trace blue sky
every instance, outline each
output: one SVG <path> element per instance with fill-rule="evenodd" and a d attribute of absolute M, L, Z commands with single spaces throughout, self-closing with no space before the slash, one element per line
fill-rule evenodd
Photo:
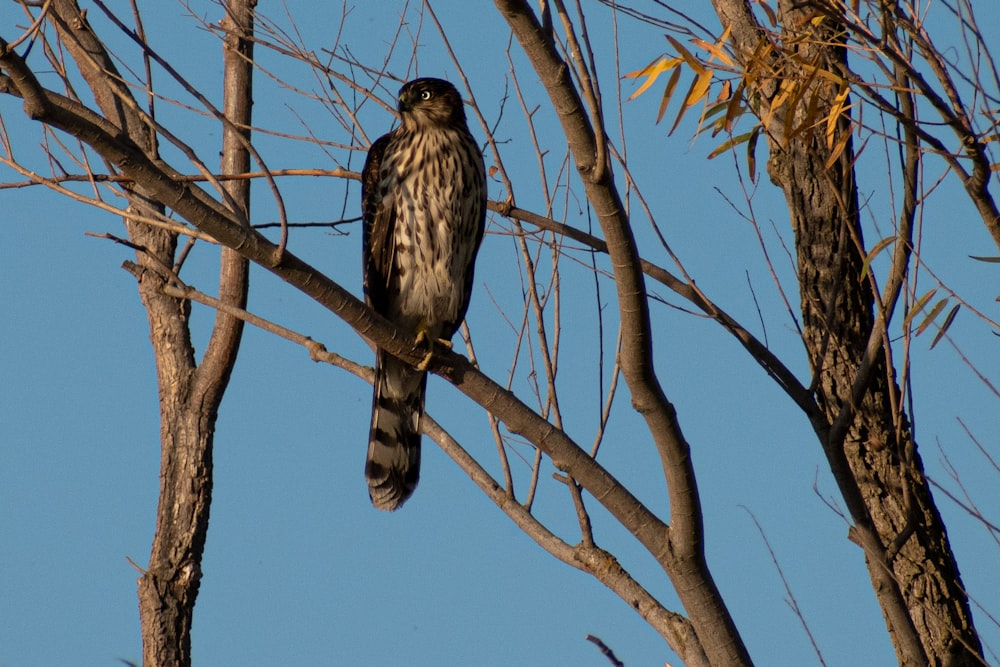
<path fill-rule="evenodd" d="M 599 582 L 556 561 L 530 541 L 426 438 L 420 488 L 403 510 L 387 516 L 370 508 L 362 473 L 371 388 L 340 370 L 311 362 L 304 350 L 249 326 L 215 434 L 215 496 L 192 640 L 195 664 L 440 665 L 608 665 L 585 635 L 598 635 L 630 666 L 679 662 L 660 638 Z M 84 232 L 123 234 L 120 219 L 37 188 L 3 190 L 5 243 L 0 244 L 0 340 L 0 656 L 0 667 L 113 664 L 141 658 L 133 562 L 145 564 L 154 528 L 159 459 L 156 383 L 145 318 L 132 277 L 119 267 L 131 251 Z M 847 525 L 819 498 L 837 495 L 806 419 L 729 336 L 709 321 L 654 303 L 657 370 L 689 440 L 705 507 L 709 563 L 753 657 L 761 665 L 817 663 L 749 511 L 760 522 L 828 665 L 893 664 L 894 657 L 859 551 L 846 539 Z M 624 105 L 629 165 L 672 248 L 705 291 L 762 338 L 804 379 L 806 360 L 763 260 L 755 231 L 725 200 L 745 209 L 730 157 L 705 159 L 718 140 L 691 140 L 695 125 L 688 121 L 670 138 L 654 121 L 659 92 Z M 915 426 L 929 476 L 959 494 L 941 461 L 947 455 L 970 494 L 995 523 L 997 477 L 957 422 L 960 418 L 996 458 L 1000 426 L 996 400 L 944 342 L 932 351 L 925 335 L 913 345 Z M 489 124 L 500 120 L 496 134 L 521 207 L 544 213 L 535 159 L 516 98 L 500 106 L 509 77 L 508 38 L 491 4 L 454 2 L 433 3 Z M 599 339 L 589 256 L 571 250 L 561 262 L 563 294 L 560 398 L 570 434 L 587 445 L 597 424 L 597 351 L 614 349 L 614 316 L 608 313 Z M 996 266 L 968 258 L 998 253 L 957 184 L 949 180 L 929 199 L 924 216 L 925 260 L 943 281 L 995 319 Z M 506 322 L 521 315 L 515 243 L 500 220 L 492 222 L 483 247 L 469 322 L 481 363 L 494 377 L 506 378 L 517 340 Z M 284 283 L 254 268 L 249 310 L 324 342 L 329 349 L 369 365 L 372 353 L 347 326 Z M 219 42 L 174 3 L 151 3 L 144 16 L 153 45 L 218 103 Z M 622 393 L 600 457 L 604 465 L 664 516 L 665 494 L 650 439 Z M 937 494 L 968 589 L 995 616 L 1000 579 L 996 543 L 981 525 Z M 353 141 L 321 105 L 260 77 L 254 101 L 257 125 L 290 134 L 312 133 L 343 145 Z M 431 378 L 427 410 L 496 476 L 499 468 L 485 416 L 443 380 Z M 358 215 L 358 186 L 327 177 L 279 180 L 292 221 L 328 220 Z M 360 239 L 356 223 L 345 236 L 309 229 L 293 230 L 290 249 L 360 295 Z M 340 41 L 363 63 L 382 63 L 404 3 L 357 3 L 347 16 Z M 458 77 L 433 27 L 412 2 L 406 31 L 420 47 L 399 46 L 388 67 L 394 75 Z M 667 607 L 681 610 L 666 578 L 649 556 L 591 501 L 596 537 Z M 258 134 L 257 145 L 271 168 L 360 168 L 364 154 Z M 762 154 L 753 206 L 778 273 L 797 300 L 781 241 L 790 239 L 783 199 L 765 179 Z M 873 141 L 860 167 L 872 239 L 889 228 L 894 208 L 878 144 Z M 542 105 L 535 119 L 551 179 L 564 167 L 558 125 L 516 45 L 510 51 L 530 106 Z M 964 356 L 996 383 L 996 338 L 985 323 L 963 312 L 951 330 Z M 668 47 L 659 30 L 622 20 L 621 70 L 638 69 Z M 339 4 L 289 12 L 309 49 L 329 49 L 342 20 Z M 545 466 L 536 511 L 571 542 L 577 535 L 569 497 Z M 160 104 L 162 118 L 214 165 L 220 136 L 214 123 Z M 38 131 L 12 99 L 0 99 L 0 115 L 24 162 L 43 173 Z M 610 13 L 586 2 L 607 105 L 615 84 Z M 322 85 L 304 67 L 259 49 L 259 62 L 301 90 L 322 93 Z M 217 249 L 197 245 L 183 276 L 196 288 L 214 290 Z M 558 188 L 555 216 L 586 229 L 581 190 Z M 642 217 L 636 216 L 640 247 L 651 260 L 673 269 Z M 391 115 L 369 106 L 360 119 L 370 139 L 391 128 Z M 274 205 L 262 183 L 255 192 L 253 222 L 275 220 Z M 524 488 L 532 451 L 516 445 L 510 451 L 519 490 Z M 196 305 L 192 316 L 200 353 L 213 313 Z M 1000 630 L 982 612 L 975 617 L 985 640 L 997 651 Z M 514 390 L 531 401 L 524 357 L 514 373 Z M 200 1 L 190 9 L 210 22 L 221 17 L 215 4 Z M 24 21 L 4 18 L 1 35 L 10 41 Z M 285 9 L 265 2 L 260 9 L 287 26 Z M 1000 24 L 995 9 L 979 17 L 985 30 Z M 155 75 L 168 96 L 182 97 L 162 73 Z M 111 41 L 135 64 L 134 53 L 116 36 Z M 169 150 L 166 158 L 182 171 L 191 169 Z M 99 33 L 114 33 L 91 9 Z M 614 293 L 606 279 L 600 288 L 606 302 Z M 3 180 L 22 180 L 5 168 Z M 491 198 L 505 194 L 492 182 Z"/>

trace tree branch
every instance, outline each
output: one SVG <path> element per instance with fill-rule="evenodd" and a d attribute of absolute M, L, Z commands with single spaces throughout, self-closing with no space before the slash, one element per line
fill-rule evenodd
<path fill-rule="evenodd" d="M 704 539 L 701 510 L 689 447 L 680 430 L 674 409 L 664 394 L 655 375 L 647 296 L 634 238 L 610 170 L 596 162 L 606 152 L 598 149 L 596 132 L 588 121 L 588 112 L 570 78 L 568 65 L 562 60 L 545 28 L 539 23 L 529 5 L 522 0 L 494 0 L 497 7 L 507 21 L 545 87 L 559 119 L 589 200 L 595 211 L 605 237 L 614 272 L 624 342 L 621 353 L 622 372 L 631 391 L 634 407 L 645 419 L 661 458 L 668 489 L 671 520 L 664 551 L 653 551 L 673 583 L 691 619 L 706 655 L 714 662 L 727 665 L 750 664 L 750 658 L 710 574 L 704 556 Z"/>

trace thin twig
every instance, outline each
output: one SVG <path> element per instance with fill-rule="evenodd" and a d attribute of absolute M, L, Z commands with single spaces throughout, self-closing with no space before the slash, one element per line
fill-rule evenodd
<path fill-rule="evenodd" d="M 739 506 L 748 514 L 756 527 L 775 567 L 786 593 L 786 601 L 801 624 L 817 657 L 819 664 L 825 667 L 826 663 L 814 636 L 802 611 L 772 547 L 762 527 L 753 512 L 747 506 L 741 505 Z"/>
<path fill-rule="evenodd" d="M 585 638 L 588 641 L 596 645 L 601 652 L 614 667 L 624 667 L 624 662 L 618 659 L 610 647 L 609 647 L 599 638 L 588 633 Z"/>

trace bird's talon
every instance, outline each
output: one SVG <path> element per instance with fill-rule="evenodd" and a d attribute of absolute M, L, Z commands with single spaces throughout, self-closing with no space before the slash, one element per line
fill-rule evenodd
<path fill-rule="evenodd" d="M 431 362 L 433 358 L 433 349 L 427 351 L 427 353 L 421 362 L 417 366 L 418 371 L 427 371 Z"/>
<path fill-rule="evenodd" d="M 423 344 L 427 344 L 427 351 L 423 359 L 416 367 L 418 371 L 427 371 L 434 355 L 435 347 L 439 346 L 449 350 L 453 349 L 453 345 L 452 341 L 442 338 L 431 339 L 425 329 L 419 328 L 416 334 L 415 340 L 418 345 Z"/>

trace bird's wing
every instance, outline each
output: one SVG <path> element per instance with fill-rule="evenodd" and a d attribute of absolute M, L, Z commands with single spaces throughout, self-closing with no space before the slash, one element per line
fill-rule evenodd
<path fill-rule="evenodd" d="M 383 196 L 380 185 L 380 175 L 382 159 L 386 148 L 391 138 L 391 134 L 386 134 L 372 144 L 362 171 L 363 245 L 363 285 L 366 298 L 370 306 L 380 313 L 385 313 L 387 305 L 388 289 L 393 261 L 395 213 L 391 195 Z"/>
<path fill-rule="evenodd" d="M 466 130 L 467 140 L 471 148 L 470 155 L 474 168 L 470 174 L 482 184 L 479 193 L 479 198 L 471 212 L 471 216 L 474 227 L 474 241 L 470 264 L 465 272 L 464 291 L 457 320 L 446 325 L 444 330 L 446 338 L 450 338 L 461 325 L 467 311 L 473 287 L 475 263 L 475 259 L 484 237 L 487 206 L 487 191 L 485 183 L 485 170 L 482 157 L 471 134 Z"/>

